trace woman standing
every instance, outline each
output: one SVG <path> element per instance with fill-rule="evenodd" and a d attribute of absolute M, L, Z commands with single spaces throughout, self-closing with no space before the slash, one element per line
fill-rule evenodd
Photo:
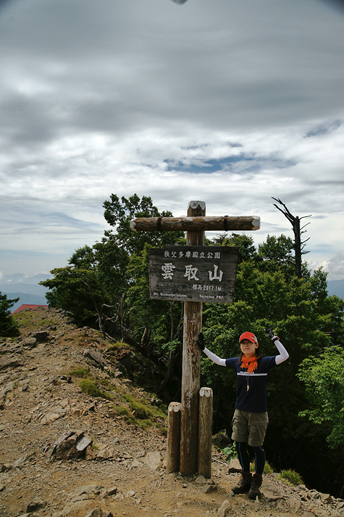
<path fill-rule="evenodd" d="M 236 447 L 243 474 L 238 484 L 231 489 L 236 494 L 248 492 L 249 498 L 254 499 L 260 495 L 260 487 L 262 483 L 262 476 L 266 459 L 263 445 L 268 424 L 267 401 L 267 394 L 266 390 L 268 374 L 270 369 L 288 359 L 289 355 L 285 348 L 271 329 L 265 329 L 265 333 L 276 344 L 279 355 L 263 357 L 256 336 L 250 332 L 245 332 L 239 337 L 240 352 L 239 357 L 224 359 L 220 358 L 205 347 L 203 335 L 201 332 L 197 341 L 199 347 L 216 364 L 236 370 L 237 374 L 237 385 L 235 410 L 232 422 L 232 434 L 231 439 L 236 442 Z M 255 471 L 252 477 L 250 470 L 250 465 L 247 444 L 253 448 L 255 456 Z"/>

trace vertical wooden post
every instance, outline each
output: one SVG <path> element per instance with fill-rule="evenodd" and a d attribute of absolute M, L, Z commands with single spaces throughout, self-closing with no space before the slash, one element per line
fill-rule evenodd
<path fill-rule="evenodd" d="M 213 393 L 211 388 L 204 387 L 200 389 L 199 397 L 200 395 L 199 404 L 199 434 L 198 457 L 199 462 L 198 465 L 198 472 L 207 478 L 211 478 L 211 469 L 212 435 L 212 427 L 213 405 Z"/>
<path fill-rule="evenodd" d="M 198 436 L 199 404 L 200 374 L 200 357 L 201 355 L 196 343 L 198 335 L 201 331 L 202 325 L 202 302 L 184 302 L 184 319 L 183 354 L 181 400 L 182 407 L 181 420 L 180 453 L 180 472 L 185 475 L 190 475 L 196 473 L 198 468 Z M 187 231 L 187 246 L 199 246 L 204 245 L 205 231 L 195 232 Z M 190 201 L 188 209 L 187 216 L 205 216 L 205 203 L 200 201 Z"/>
<path fill-rule="evenodd" d="M 180 441 L 180 431 L 181 409 L 181 404 L 176 402 L 169 403 L 168 412 L 168 423 L 167 446 L 167 462 L 166 469 L 167 473 L 175 472 L 179 472 Z"/>

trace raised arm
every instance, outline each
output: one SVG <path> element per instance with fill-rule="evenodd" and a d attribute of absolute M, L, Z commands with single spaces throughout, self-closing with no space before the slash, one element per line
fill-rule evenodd
<path fill-rule="evenodd" d="M 272 330 L 268 328 L 264 330 L 267 336 L 268 337 L 273 341 L 279 352 L 279 355 L 276 355 L 275 358 L 276 365 L 277 365 L 283 362 L 289 358 L 289 355 L 287 351 L 283 345 L 279 340 L 278 336 L 275 336 Z"/>
<path fill-rule="evenodd" d="M 200 333 L 198 338 L 197 340 L 197 344 L 201 351 L 202 351 L 215 363 L 221 366 L 226 366 L 226 359 L 223 359 L 219 357 L 206 348 L 204 342 L 204 338 L 202 333 Z"/>
<path fill-rule="evenodd" d="M 215 363 L 221 366 L 226 366 L 226 359 L 223 359 L 219 357 L 206 348 L 203 349 L 204 353 Z"/>

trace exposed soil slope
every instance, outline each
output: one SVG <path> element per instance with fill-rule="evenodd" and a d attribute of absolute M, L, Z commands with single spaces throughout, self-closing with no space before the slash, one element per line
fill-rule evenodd
<path fill-rule="evenodd" d="M 222 515 L 247 516 L 279 516 L 286 513 L 291 517 L 299 516 L 338 517 L 344 514 L 344 501 L 301 487 L 290 487 L 277 480 L 275 473 L 264 476 L 261 501 L 250 501 L 246 495 L 232 497 L 231 486 L 240 478 L 235 461 L 229 472 L 224 456 L 214 448 L 212 479 L 207 480 L 200 476 L 186 478 L 178 474 L 167 474 L 164 467 L 166 450 L 166 417 L 154 395 L 132 385 L 131 381 L 125 378 L 125 358 L 131 353 L 127 346 L 108 342 L 98 333 L 90 329 L 78 329 L 71 325 L 63 313 L 48 308 L 21 312 L 15 316 L 21 325 L 21 336 L 16 340 L 0 340 L 0 517 L 13 517 L 23 515 L 55 517 L 92 517 L 131 516 L 193 517 Z"/>

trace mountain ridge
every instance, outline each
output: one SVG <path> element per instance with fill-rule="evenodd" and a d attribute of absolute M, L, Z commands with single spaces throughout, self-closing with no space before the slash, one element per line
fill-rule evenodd
<path fill-rule="evenodd" d="M 0 282 L 0 292 L 6 295 L 8 299 L 13 299 L 19 296 L 20 300 L 12 306 L 11 311 L 12 313 L 22 304 L 47 304 L 45 294 L 50 290 L 42 286 L 37 283 L 51 276 L 42 274 L 31 277 L 27 277 L 21 274 L 16 275 L 12 275 L 2 279 L 2 280 L 7 279 L 6 282 Z M 342 280 L 329 280 L 327 283 L 329 295 L 336 295 L 344 300 L 344 279 Z M 21 281 L 27 279 L 27 283 Z"/>
<path fill-rule="evenodd" d="M 288 513 L 289 517 L 340 517 L 344 510 L 344 501 L 303 486 L 290 486 L 279 481 L 277 472 L 264 475 L 261 500 L 250 501 L 246 494 L 234 497 L 230 489 L 239 479 L 239 466 L 236 459 L 228 466 L 225 453 L 213 446 L 212 479 L 206 479 L 199 475 L 189 476 L 166 472 L 166 410 L 156 396 L 139 385 L 139 376 L 152 371 L 150 365 L 143 365 L 137 351 L 125 344 L 105 340 L 99 332 L 88 328 L 76 328 L 61 310 L 37 308 L 17 313 L 13 316 L 20 325 L 20 337 L 16 339 L 0 339 L 0 409 L 1 415 L 0 436 L 0 517 L 99 517 L 140 516 L 144 513 L 154 517 L 245 516 L 270 517 Z M 84 449 L 74 449 L 81 439 Z"/>

